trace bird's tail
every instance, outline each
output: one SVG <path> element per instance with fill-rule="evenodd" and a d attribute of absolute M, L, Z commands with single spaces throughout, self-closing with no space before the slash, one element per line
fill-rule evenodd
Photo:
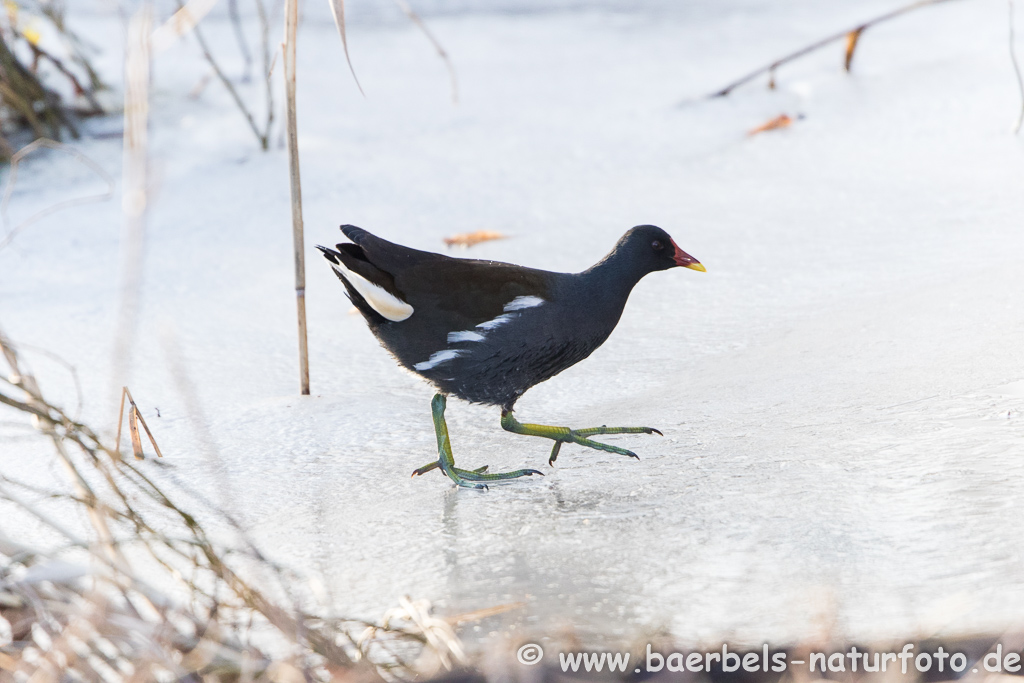
<path fill-rule="evenodd" d="M 361 247 L 351 243 L 336 244 L 337 250 L 317 245 L 317 247 L 324 255 L 345 287 L 349 299 L 364 317 L 372 328 L 388 322 L 400 322 L 412 315 L 413 309 L 395 290 L 394 280 L 391 275 L 372 265 L 366 258 Z"/>

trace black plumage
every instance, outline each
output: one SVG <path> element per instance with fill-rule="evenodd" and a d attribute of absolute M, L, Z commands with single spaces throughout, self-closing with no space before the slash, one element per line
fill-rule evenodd
<path fill-rule="evenodd" d="M 663 229 L 648 224 L 630 229 L 606 257 L 588 270 L 574 274 L 550 272 L 499 262 L 455 258 L 396 245 L 355 226 L 345 225 L 340 229 L 351 242 L 339 244 L 333 249 L 318 247 L 334 267 L 351 300 L 381 343 L 403 366 L 429 380 L 442 392 L 473 402 L 500 406 L 509 412 L 522 393 L 591 355 L 608 337 L 619 320 L 631 290 L 645 274 L 678 266 L 704 270 L 702 265 L 680 249 Z"/>

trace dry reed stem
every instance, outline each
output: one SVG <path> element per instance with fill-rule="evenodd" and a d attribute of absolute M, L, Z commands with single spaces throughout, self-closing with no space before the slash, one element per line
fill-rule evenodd
<path fill-rule="evenodd" d="M 138 423 L 141 423 L 158 457 L 163 457 L 158 445 L 154 437 L 132 397 L 128 387 L 124 386 L 121 394 L 114 450 L 120 458 L 120 451 L 122 427 L 124 416 L 124 407 L 126 397 L 130 405 L 129 410 L 129 426 L 133 448 L 133 452 L 137 460 L 144 459 L 140 435 L 138 431 Z"/>
<path fill-rule="evenodd" d="M 122 223 L 120 267 L 120 300 L 114 344 L 113 366 L 115 386 L 123 386 L 131 366 L 130 359 L 136 330 L 141 291 L 144 238 L 148 200 L 148 134 L 149 114 L 150 40 L 152 20 L 152 6 L 147 3 L 138 10 L 129 22 L 125 67 L 124 113 L 124 146 L 122 168 Z"/>
<path fill-rule="evenodd" d="M 291 200 L 295 278 L 300 370 L 300 390 L 303 395 L 310 394 L 305 297 L 305 275 L 303 226 L 299 154 L 297 134 L 296 89 L 296 39 L 298 20 L 298 0 L 285 0 L 285 34 L 282 48 L 286 97 L 286 133 L 289 162 L 290 196 Z M 338 26 L 344 40 L 343 2 L 334 0 L 340 7 L 342 17 Z M 332 3 L 332 10 L 337 11 Z"/>

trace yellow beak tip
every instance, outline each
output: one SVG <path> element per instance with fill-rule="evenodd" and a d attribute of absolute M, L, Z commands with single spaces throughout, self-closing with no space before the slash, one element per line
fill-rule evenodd
<path fill-rule="evenodd" d="M 703 272 L 707 272 L 705 266 L 698 262 L 696 262 L 685 266 L 688 268 L 696 271 Z"/>

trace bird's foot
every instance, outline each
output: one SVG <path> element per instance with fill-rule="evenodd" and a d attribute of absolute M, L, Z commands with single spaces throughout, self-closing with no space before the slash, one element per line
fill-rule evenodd
<path fill-rule="evenodd" d="M 457 486 L 466 488 L 487 489 L 485 482 L 503 481 L 536 474 L 543 476 L 537 469 L 523 469 L 500 473 L 487 473 L 488 465 L 472 470 L 458 469 L 455 465 L 444 414 L 446 399 L 443 394 L 436 394 L 432 401 L 432 410 L 439 456 L 437 460 L 414 470 L 412 476 L 421 475 L 439 467 Z"/>
<path fill-rule="evenodd" d="M 508 480 L 536 474 L 543 476 L 540 471 L 533 469 L 522 469 L 501 473 L 487 473 L 488 465 L 472 470 L 467 470 L 456 467 L 450 468 L 459 479 L 473 482 L 496 481 Z M 412 476 L 419 476 L 439 467 L 443 469 L 440 459 L 427 464 L 413 471 Z M 453 481 L 460 486 L 469 486 L 453 477 Z M 477 489 L 481 486 L 472 486 Z"/>
<path fill-rule="evenodd" d="M 600 427 L 579 429 L 520 423 L 514 418 L 511 411 L 503 411 L 501 423 L 504 429 L 516 433 L 552 439 L 554 443 L 549 457 L 549 465 L 553 465 L 557 458 L 563 443 L 573 443 L 586 447 L 639 459 L 638 455 L 630 450 L 593 440 L 588 437 L 596 435 L 629 434 L 638 433 L 663 435 L 660 430 L 648 427 Z"/>

